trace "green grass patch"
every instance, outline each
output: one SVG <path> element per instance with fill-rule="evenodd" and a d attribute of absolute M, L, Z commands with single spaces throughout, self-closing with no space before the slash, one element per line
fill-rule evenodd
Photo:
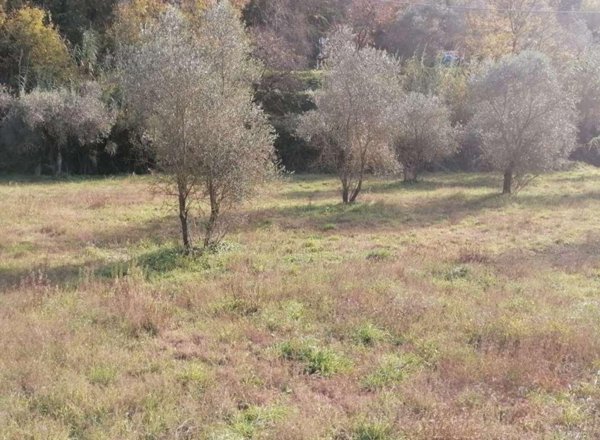
<path fill-rule="evenodd" d="M 349 366 L 349 361 L 331 349 L 318 346 L 315 340 L 303 339 L 301 340 L 288 341 L 279 345 L 278 349 L 280 356 L 287 360 L 299 362 L 303 364 L 305 373 L 311 375 L 318 375 L 328 377 L 341 372 L 347 370 Z"/>
<path fill-rule="evenodd" d="M 92 384 L 106 386 L 114 382 L 117 376 L 118 370 L 113 366 L 94 366 L 88 374 L 88 379 Z"/>
<path fill-rule="evenodd" d="M 377 368 L 370 374 L 363 379 L 363 386 L 367 389 L 373 391 L 392 386 L 402 382 L 412 374 L 416 372 L 422 367 L 423 363 L 422 359 L 417 355 L 410 353 L 394 354 L 385 355 L 381 360 Z"/>
<path fill-rule="evenodd" d="M 363 323 L 354 330 L 353 338 L 356 342 L 365 346 L 373 346 L 383 341 L 387 338 L 387 333 L 377 327 L 371 323 Z"/>
<path fill-rule="evenodd" d="M 239 435 L 244 439 L 255 439 L 259 433 L 271 427 L 277 422 L 285 418 L 287 411 L 285 407 L 278 406 L 262 407 L 252 405 L 240 411 L 232 417 L 230 424 L 230 428 L 233 433 Z"/>

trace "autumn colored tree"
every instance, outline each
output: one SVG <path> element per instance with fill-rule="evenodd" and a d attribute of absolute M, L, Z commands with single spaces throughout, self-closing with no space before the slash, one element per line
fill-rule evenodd
<path fill-rule="evenodd" d="M 161 15 L 165 10 L 166 6 L 164 2 L 160 0 L 131 0 L 128 2 L 119 3 L 114 11 L 115 19 L 109 35 L 114 39 L 116 45 L 130 45 L 136 43 L 139 39 L 144 30 L 156 23 Z"/>
<path fill-rule="evenodd" d="M 565 38 L 565 32 L 558 20 L 556 11 L 559 6 L 554 0 L 498 0 L 491 2 L 486 2 L 480 7 L 474 5 L 467 9 L 467 32 L 465 40 L 465 46 L 469 55 L 476 57 L 497 59 L 508 54 L 517 54 L 525 50 L 536 50 L 551 56 L 557 55 L 562 42 Z"/>
<path fill-rule="evenodd" d="M 202 18 L 208 9 L 215 6 L 218 0 L 183 0 L 179 1 L 171 0 L 128 0 L 130 1 L 118 3 L 114 10 L 115 20 L 109 32 L 115 44 L 119 44 L 126 45 L 134 43 L 139 40 L 140 36 L 143 31 L 157 22 L 159 18 L 165 11 L 169 4 L 175 4 L 182 12 L 192 22 L 195 27 L 200 27 Z M 249 1 L 247 0 L 236 0 L 230 2 L 235 11 L 241 11 Z"/>
<path fill-rule="evenodd" d="M 33 7 L 24 7 L 8 14 L 0 30 L 0 77 L 2 81 L 14 88 L 30 89 L 37 84 L 62 84 L 73 74 L 73 64 L 66 44 L 44 10 Z"/>
<path fill-rule="evenodd" d="M 351 26 L 356 35 L 357 45 L 362 48 L 369 44 L 374 43 L 375 38 L 380 31 L 394 19 L 399 9 L 398 3 L 392 0 L 351 0 L 348 6 L 346 14 L 349 26 Z"/>

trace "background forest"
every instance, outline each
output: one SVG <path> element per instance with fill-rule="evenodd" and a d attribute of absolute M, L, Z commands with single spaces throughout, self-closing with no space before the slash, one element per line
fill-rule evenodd
<path fill-rule="evenodd" d="M 326 167 L 319 144 L 297 134 L 298 115 L 315 108 L 314 93 L 322 85 L 322 66 L 327 60 L 327 36 L 346 26 L 352 29 L 357 46 L 379 48 L 400 59 L 404 90 L 434 96 L 448 109 L 451 127 L 465 127 L 473 117 L 468 79 L 490 60 L 499 60 L 502 56 L 532 50 L 546 54 L 560 79 L 561 87 L 576 99 L 578 146 L 570 157 L 600 164 L 593 146 L 600 120 L 600 50 L 597 43 L 600 36 L 600 6 L 596 0 L 457 0 L 408 2 L 396 0 L 240 0 L 233 2 L 250 35 L 253 55 L 261 62 L 261 73 L 254 82 L 255 101 L 264 108 L 276 132 L 276 154 L 287 170 L 304 171 Z M 116 76 L 118 47 L 135 45 L 143 30 L 159 18 L 169 2 L 162 0 L 101 1 L 79 0 L 4 0 L 0 7 L 0 80 L 4 86 L 0 102 L 0 171 L 45 174 L 105 174 L 125 172 L 145 173 L 155 168 L 155 154 L 136 119 L 125 110 L 121 85 Z M 442 157 L 427 156 L 427 167 L 469 170 L 490 168 L 488 161 L 481 157 L 480 140 L 467 134 L 460 137 L 458 147 Z M 175 2 L 197 29 L 201 29 L 210 0 L 183 0 Z"/>

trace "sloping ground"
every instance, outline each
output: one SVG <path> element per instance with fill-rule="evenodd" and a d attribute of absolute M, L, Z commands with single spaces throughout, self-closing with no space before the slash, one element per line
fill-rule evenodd
<path fill-rule="evenodd" d="M 218 253 L 187 259 L 177 254 L 177 221 L 165 198 L 150 191 L 150 180 L 137 177 L 59 182 L 1 181 L 0 193 L 0 438 L 157 439 L 561 439 L 600 438 L 600 172 L 588 167 L 542 177 L 511 200 L 497 195 L 501 181 L 491 174 L 432 174 L 414 186 L 372 179 L 358 205 L 340 206 L 334 178 L 297 176 L 271 185 L 265 197 L 243 208 L 243 218 Z"/>

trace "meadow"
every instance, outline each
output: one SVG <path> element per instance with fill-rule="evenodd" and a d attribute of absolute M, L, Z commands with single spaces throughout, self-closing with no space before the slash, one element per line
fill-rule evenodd
<path fill-rule="evenodd" d="M 369 178 L 357 204 L 341 205 L 335 177 L 293 175 L 270 184 L 265 194 L 241 208 L 241 220 L 215 252 L 185 258 L 180 254 L 178 220 L 166 197 L 151 191 L 152 177 L 131 176 L 65 180 L 10 178 L 0 180 L 0 439 L 320 439 L 343 440 L 456 439 L 600 439 L 600 170 L 578 165 L 573 170 L 541 176 L 516 196 L 500 196 L 501 177 L 493 174 L 430 174 L 409 186 L 390 179 Z"/>

